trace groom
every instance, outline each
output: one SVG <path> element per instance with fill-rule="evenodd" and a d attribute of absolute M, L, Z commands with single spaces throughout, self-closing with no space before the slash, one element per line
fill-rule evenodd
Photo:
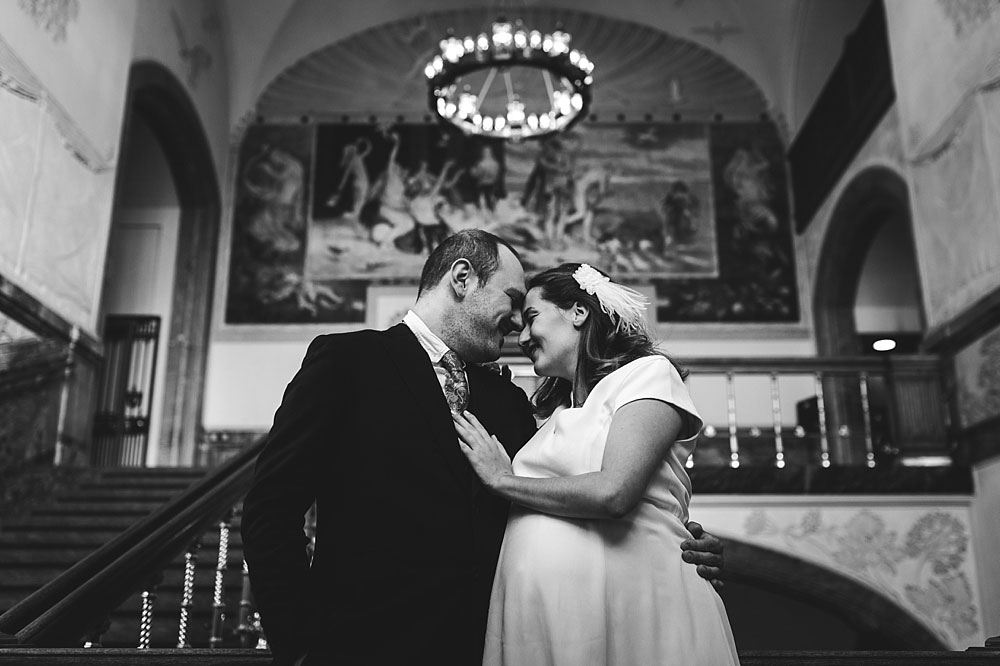
<path fill-rule="evenodd" d="M 416 303 L 401 323 L 389 329 L 320 336 L 311 343 L 300 369 L 285 391 L 244 505 L 242 536 L 253 589 L 276 664 L 437 664 L 463 666 L 480 664 L 491 588 L 509 505 L 484 490 L 459 448 L 449 409 L 458 404 L 471 411 L 513 456 L 536 431 L 531 407 L 523 391 L 501 375 L 478 364 L 497 360 L 506 335 L 522 328 L 520 309 L 525 295 L 524 273 L 514 248 L 493 235 L 476 230 L 459 232 L 445 240 L 429 257 L 423 269 Z M 719 540 L 705 534 L 683 554 L 707 578 L 717 577 L 722 561 Z M 303 517 L 314 501 L 317 506 L 316 547 L 311 564 L 306 556 Z"/>

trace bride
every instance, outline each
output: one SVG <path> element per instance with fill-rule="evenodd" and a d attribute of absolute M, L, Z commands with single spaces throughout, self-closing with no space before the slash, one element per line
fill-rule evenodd
<path fill-rule="evenodd" d="M 703 424 L 676 367 L 655 349 L 644 322 L 644 297 L 585 264 L 563 264 L 529 280 L 519 344 L 545 379 L 534 396 L 537 412 L 547 420 L 511 463 L 497 442 L 469 412 L 453 415 L 463 451 L 489 491 L 513 502 L 491 596 L 484 664 L 491 666 L 701 664 L 719 666 L 739 663 L 725 607 L 709 582 L 674 555 L 685 538 L 691 487 L 684 465 Z"/>

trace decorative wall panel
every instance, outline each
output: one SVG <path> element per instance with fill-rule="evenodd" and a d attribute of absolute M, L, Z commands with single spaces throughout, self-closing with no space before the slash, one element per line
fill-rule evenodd
<path fill-rule="evenodd" d="M 734 538 L 815 563 L 868 586 L 910 612 L 954 650 L 982 644 L 984 640 L 975 565 L 970 553 L 969 499 L 921 498 L 888 500 L 874 497 L 833 498 L 828 500 L 810 498 L 799 501 L 751 500 L 741 496 L 738 506 L 723 496 L 694 496 L 691 517 L 722 537 Z"/>

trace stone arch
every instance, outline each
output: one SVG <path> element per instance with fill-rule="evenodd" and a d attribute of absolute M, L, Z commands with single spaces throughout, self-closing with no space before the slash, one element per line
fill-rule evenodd
<path fill-rule="evenodd" d="M 770 549 L 727 537 L 725 548 L 726 561 L 725 566 L 726 579 L 761 588 L 787 596 L 834 614 L 860 633 L 878 636 L 881 641 L 895 649 L 916 650 L 946 650 L 950 648 L 918 619 L 894 601 L 863 584 L 829 569 Z"/>
<path fill-rule="evenodd" d="M 184 85 L 162 64 L 152 61 L 137 61 L 131 67 L 122 135 L 124 144 L 129 138 L 131 118 L 138 117 L 149 127 L 162 149 L 172 177 L 180 206 L 179 232 L 170 321 L 163 324 L 167 327 L 166 364 L 160 441 L 149 444 L 161 447 L 161 464 L 190 465 L 195 463 L 195 448 L 200 429 L 217 252 L 221 219 L 221 197 L 212 154 L 200 117 Z M 116 210 L 122 177 L 120 169 L 116 184 Z M 120 154 L 124 154 L 126 146 L 122 145 Z"/>
<path fill-rule="evenodd" d="M 912 232 L 912 221 L 908 188 L 900 173 L 883 166 L 876 166 L 865 169 L 856 175 L 842 192 L 834 208 L 824 238 L 815 276 L 813 299 L 813 312 L 817 351 L 822 356 L 859 355 L 862 350 L 856 332 L 853 311 L 857 289 L 867 252 L 883 222 L 890 217 L 899 217 Z M 911 243 L 910 251 L 916 252 Z"/>

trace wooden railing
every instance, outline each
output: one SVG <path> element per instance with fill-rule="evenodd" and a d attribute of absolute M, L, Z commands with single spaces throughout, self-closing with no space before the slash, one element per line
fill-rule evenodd
<path fill-rule="evenodd" d="M 950 397 L 945 389 L 940 357 L 908 355 L 829 358 L 809 357 L 734 358 L 681 358 L 676 361 L 691 374 L 686 383 L 707 425 L 689 466 L 813 466 L 877 466 L 899 460 L 945 462 L 953 447 L 949 416 Z M 526 360 L 514 357 L 508 361 L 516 380 L 530 395 L 539 382 Z"/>
<path fill-rule="evenodd" d="M 18 603 L 0 617 L 0 644 L 24 644 L 42 647 L 78 647 L 104 623 L 108 615 L 131 595 L 141 593 L 150 586 L 150 581 L 171 562 L 183 554 L 227 514 L 248 489 L 257 455 L 264 444 L 260 442 L 226 462 L 190 488 Z"/>

